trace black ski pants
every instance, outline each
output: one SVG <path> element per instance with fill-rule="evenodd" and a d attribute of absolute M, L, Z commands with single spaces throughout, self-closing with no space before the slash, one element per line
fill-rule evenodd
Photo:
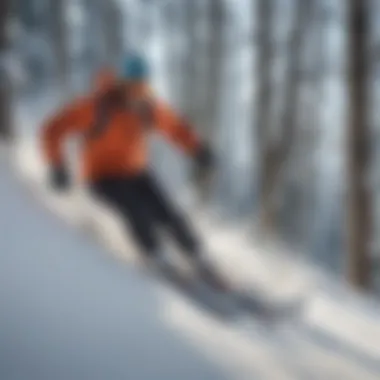
<path fill-rule="evenodd" d="M 153 255 L 160 251 L 160 241 L 158 233 L 158 229 L 164 227 L 174 238 L 179 246 L 185 253 L 194 258 L 199 254 L 200 245 L 197 238 L 191 228 L 186 219 L 169 200 L 151 174 L 146 172 L 134 177 L 111 178 L 98 181 L 91 184 L 91 190 L 96 196 L 121 214 L 124 220 L 130 227 L 133 235 L 140 249 L 147 255 Z"/>

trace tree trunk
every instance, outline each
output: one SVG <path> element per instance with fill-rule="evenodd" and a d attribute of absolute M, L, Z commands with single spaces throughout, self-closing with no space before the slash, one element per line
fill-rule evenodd
<path fill-rule="evenodd" d="M 11 123 L 11 86 L 7 63 L 7 59 L 9 44 L 7 32 L 7 23 L 9 18 L 10 8 L 10 0 L 2 0 L 0 3 L 0 138 L 5 139 L 11 138 L 13 134 Z"/>
<path fill-rule="evenodd" d="M 206 128 L 206 139 L 210 142 L 215 139 L 215 131 L 218 125 L 218 120 L 221 89 L 222 65 L 223 59 L 222 55 L 223 33 L 223 27 L 225 19 L 225 11 L 224 6 L 220 0 L 209 0 L 209 41 L 209 46 L 208 77 L 209 81 L 208 85 L 207 108 L 208 115 L 207 120 L 207 125 L 203 126 Z"/>
<path fill-rule="evenodd" d="M 184 26 L 184 14 L 183 10 L 184 2 L 179 0 L 177 3 L 169 2 L 163 9 L 162 19 L 160 25 L 163 29 L 165 44 L 165 62 L 166 66 L 165 75 L 167 79 L 167 85 L 169 89 L 171 103 L 180 113 L 184 113 L 185 109 L 184 75 L 183 54 L 178 47 L 177 36 L 183 32 Z"/>
<path fill-rule="evenodd" d="M 265 188 L 264 175 L 266 171 L 265 148 L 268 144 L 268 140 L 270 123 L 272 98 L 271 93 L 271 88 L 272 84 L 271 77 L 271 70 L 274 51 L 274 42 L 272 37 L 272 33 L 274 25 L 274 2 L 271 0 L 254 0 L 256 4 L 256 19 L 258 25 L 254 40 L 258 44 L 256 65 L 255 63 L 253 76 L 258 82 L 255 104 L 252 108 L 255 113 L 252 119 L 255 124 L 255 131 L 253 145 L 257 147 L 258 151 L 258 156 L 260 164 L 260 177 L 259 200 L 260 204 L 263 204 L 266 189 Z"/>
<path fill-rule="evenodd" d="M 98 28 L 99 29 L 97 2 L 94 0 L 83 0 L 83 4 L 85 15 L 85 29 L 84 33 L 85 35 L 85 44 L 83 57 L 87 70 L 93 74 L 95 70 L 97 70 L 100 63 L 99 50 L 100 40 Z"/>
<path fill-rule="evenodd" d="M 263 148 L 267 141 L 267 132 L 269 125 L 271 106 L 271 67 L 274 50 L 274 46 L 273 42 L 272 33 L 274 21 L 274 5 L 272 0 L 257 0 L 257 10 L 256 8 L 258 26 L 257 35 L 257 39 L 254 40 L 258 42 L 258 58 L 253 77 L 258 79 L 257 100 L 256 105 L 252 108 L 255 112 L 255 116 L 253 119 L 256 124 L 256 136 L 255 145 L 258 145 L 259 149 Z"/>
<path fill-rule="evenodd" d="M 55 73 L 58 84 L 64 93 L 68 92 L 69 65 L 69 57 L 67 36 L 66 13 L 66 0 L 50 0 L 51 26 L 51 34 L 53 49 L 56 65 Z"/>
<path fill-rule="evenodd" d="M 370 250 L 372 223 L 372 195 L 369 188 L 369 173 L 371 140 L 367 106 L 368 96 L 367 78 L 368 72 L 366 50 L 368 39 L 368 2 L 364 0 L 351 0 L 349 11 L 349 43 L 348 47 L 349 73 L 349 107 L 348 148 L 348 218 L 347 222 L 348 230 L 348 270 L 347 275 L 350 282 L 360 288 L 368 288 L 370 284 Z"/>
<path fill-rule="evenodd" d="M 196 64 L 199 57 L 199 42 L 197 37 L 198 17 L 198 4 L 197 0 L 193 0 L 185 3 L 185 14 L 186 20 L 185 22 L 187 46 L 187 55 L 185 63 L 185 84 L 184 88 L 185 92 L 185 107 L 184 114 L 197 126 L 199 118 L 197 112 L 195 101 L 196 101 L 196 86 L 198 85 L 197 68 Z"/>
<path fill-rule="evenodd" d="M 299 114 L 299 104 L 298 100 L 299 90 L 299 76 L 301 69 L 302 55 L 304 43 L 305 30 L 308 24 L 310 13 L 310 2 L 303 0 L 297 0 L 295 7 L 294 26 L 290 38 L 289 49 L 288 70 L 286 75 L 286 79 L 284 99 L 285 100 L 283 114 L 281 118 L 283 125 L 281 138 L 274 143 L 267 142 L 264 149 L 261 189 L 262 208 L 261 212 L 260 221 L 263 231 L 271 231 L 274 227 L 277 208 L 277 204 L 276 197 L 278 190 L 282 188 L 285 167 L 290 154 L 295 136 L 297 124 L 297 118 Z"/>
<path fill-rule="evenodd" d="M 104 38 L 104 52 L 105 56 L 103 60 L 105 64 L 106 63 L 113 64 L 117 64 L 119 59 L 121 58 L 123 47 L 122 35 L 123 31 L 122 24 L 122 15 L 120 11 L 118 3 L 114 0 L 108 0 L 101 4 L 102 8 L 102 22 Z"/>
<path fill-rule="evenodd" d="M 201 129 L 201 134 L 204 140 L 214 148 L 213 144 L 216 139 L 219 121 L 222 86 L 223 64 L 223 42 L 224 28 L 226 20 L 226 11 L 225 6 L 221 0 L 209 0 L 206 2 L 207 8 L 207 28 L 208 32 L 207 41 L 207 47 L 205 51 L 207 57 L 205 82 L 201 85 L 205 86 L 206 94 L 202 112 L 199 116 L 199 121 Z M 213 178 L 200 179 L 198 185 L 200 197 L 203 201 L 207 200 L 210 194 L 212 186 Z"/>
<path fill-rule="evenodd" d="M 308 92 L 312 95 L 303 104 L 303 117 L 301 121 L 304 127 L 300 137 L 301 153 L 298 159 L 301 169 L 301 174 L 296 176 L 301 182 L 300 186 L 303 187 L 299 201 L 299 211 L 295 227 L 297 233 L 297 239 L 301 242 L 301 246 L 305 249 L 309 247 L 312 239 L 313 223 L 313 218 L 317 201 L 318 181 L 317 174 L 317 167 L 319 163 L 316 157 L 321 138 L 321 109 L 323 92 L 325 84 L 326 51 L 325 50 L 326 32 L 323 24 L 322 11 L 319 0 L 311 0 L 312 12 L 312 19 L 309 36 L 307 44 L 312 47 L 307 54 L 310 54 L 309 68 L 307 72 L 306 84 Z M 294 169 L 298 172 L 298 167 Z"/>

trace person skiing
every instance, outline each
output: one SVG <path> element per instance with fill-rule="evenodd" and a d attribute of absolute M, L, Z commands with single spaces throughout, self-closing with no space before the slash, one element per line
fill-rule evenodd
<path fill-rule="evenodd" d="M 125 58 L 120 79 L 112 71 L 106 70 L 98 75 L 95 91 L 65 106 L 49 119 L 43 127 L 41 136 L 43 153 L 49 165 L 49 176 L 51 184 L 56 190 L 62 191 L 70 187 L 70 177 L 65 164 L 63 153 L 63 141 L 72 134 L 82 137 L 82 171 L 85 181 L 93 194 L 120 213 L 129 226 L 145 261 L 154 265 L 166 265 L 166 259 L 157 232 L 158 227 L 163 227 L 171 233 L 183 252 L 187 254 L 200 274 L 215 285 L 223 287 L 223 283 L 211 268 L 201 243 L 185 216 L 180 213 L 160 187 L 148 167 L 147 138 L 152 131 L 158 131 L 193 159 L 200 173 L 206 174 L 213 168 L 213 156 L 209 147 L 194 131 L 185 120 L 181 118 L 164 102 L 154 97 L 148 87 L 149 67 L 143 58 L 137 55 L 130 55 Z"/>

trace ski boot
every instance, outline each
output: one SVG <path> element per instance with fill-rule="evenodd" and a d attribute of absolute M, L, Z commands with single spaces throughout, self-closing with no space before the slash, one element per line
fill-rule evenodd
<path fill-rule="evenodd" d="M 227 293 L 231 292 L 231 286 L 228 282 L 217 270 L 213 264 L 208 261 L 204 259 L 198 259 L 195 263 L 196 272 L 201 279 L 209 286 L 213 288 L 222 293 Z"/>

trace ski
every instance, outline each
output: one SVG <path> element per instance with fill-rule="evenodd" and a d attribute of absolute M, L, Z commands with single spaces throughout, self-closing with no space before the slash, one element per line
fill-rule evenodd
<path fill-rule="evenodd" d="M 208 268 L 207 273 L 198 272 L 196 277 L 199 283 L 203 284 L 203 288 L 208 289 L 212 289 L 213 296 L 223 300 L 224 304 L 228 304 L 230 308 L 234 310 L 234 316 L 242 317 L 247 316 L 253 318 L 263 324 L 268 325 L 276 324 L 297 319 L 302 313 L 302 309 L 304 301 L 300 299 L 296 299 L 292 301 L 282 302 L 276 302 L 264 296 L 258 292 L 254 293 L 240 290 L 227 283 L 224 278 L 215 271 Z"/>
<path fill-rule="evenodd" d="M 252 292 L 242 291 L 227 283 L 219 273 L 212 269 L 208 268 L 205 273 L 198 273 L 199 279 L 204 282 L 208 286 L 212 288 L 217 292 L 221 293 L 224 297 L 228 298 L 233 305 L 235 309 L 239 311 L 240 315 L 248 315 L 264 323 L 269 324 L 297 319 L 301 315 L 305 301 L 302 299 L 297 299 L 290 301 L 282 302 L 270 300 L 261 294 Z"/>
<path fill-rule="evenodd" d="M 297 299 L 290 301 L 285 301 L 283 302 L 266 299 L 259 295 L 245 294 L 237 293 L 237 302 L 240 308 L 246 313 L 262 320 L 267 323 L 277 323 L 294 321 L 302 317 L 303 310 L 306 302 L 304 299 Z"/>
<path fill-rule="evenodd" d="M 155 268 L 154 272 L 158 278 L 173 287 L 183 296 L 193 304 L 210 314 L 219 319 L 226 322 L 235 320 L 240 317 L 240 311 L 236 306 L 233 299 L 215 287 L 211 286 L 204 281 L 196 274 L 185 275 L 172 264 L 167 263 L 166 267 Z"/>

